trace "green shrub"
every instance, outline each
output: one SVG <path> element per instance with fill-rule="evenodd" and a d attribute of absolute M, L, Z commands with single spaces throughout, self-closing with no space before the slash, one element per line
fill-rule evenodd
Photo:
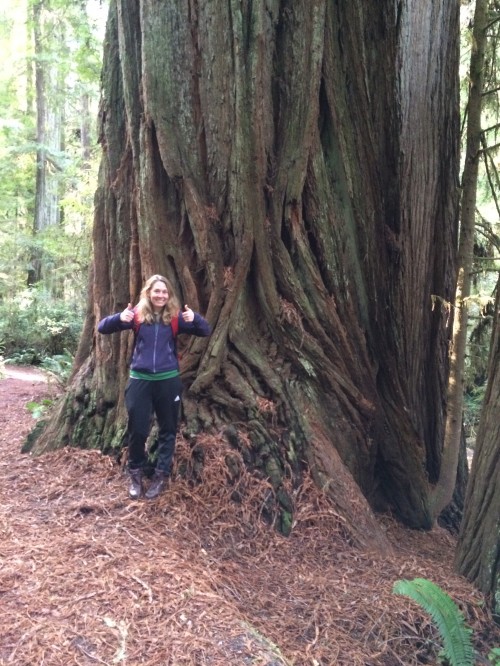
<path fill-rule="evenodd" d="M 41 363 L 41 367 L 51 372 L 64 382 L 68 379 L 71 373 L 74 357 L 66 349 L 64 354 L 59 354 L 49 357 L 44 358 Z"/>
<path fill-rule="evenodd" d="M 464 397 L 464 410 L 463 419 L 466 436 L 467 438 L 474 437 L 478 427 L 487 384 L 485 381 L 482 385 L 473 387 L 465 392 Z"/>
<path fill-rule="evenodd" d="M 500 648 L 496 647 L 489 652 L 488 659 L 490 663 L 494 666 L 499 666 L 500 664 Z"/>
<path fill-rule="evenodd" d="M 45 398 L 40 403 L 33 401 L 31 401 L 26 404 L 26 407 L 30 412 L 35 420 L 37 420 L 46 413 L 49 408 L 53 406 L 53 400 Z"/>
<path fill-rule="evenodd" d="M 0 340 L 2 341 L 4 358 L 8 362 L 39 365 L 48 357 L 73 356 L 76 350 L 83 323 L 83 303 L 77 299 L 70 301 L 55 298 L 42 289 L 31 288 L 25 290 L 13 299 L 0 303 Z"/>

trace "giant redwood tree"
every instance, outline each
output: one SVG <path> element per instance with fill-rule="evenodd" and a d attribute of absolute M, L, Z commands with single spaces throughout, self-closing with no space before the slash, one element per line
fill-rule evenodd
<path fill-rule="evenodd" d="M 100 117 L 103 157 L 95 208 L 94 255 L 86 320 L 72 380 L 62 404 L 34 447 L 38 453 L 54 445 L 96 446 L 108 452 L 121 445 L 124 429 L 123 392 L 132 340 L 124 336 L 95 336 L 96 321 L 136 300 L 143 279 L 154 272 L 164 273 L 176 283 L 182 301 L 205 314 L 213 326 L 212 338 L 192 340 L 183 354 L 184 418 L 193 438 L 200 430 L 218 433 L 245 450 L 245 460 L 268 475 L 286 514 L 289 507 L 282 480 L 290 475 L 298 482 L 304 469 L 325 489 L 358 538 L 378 539 L 370 507 L 389 507 L 409 526 L 429 527 L 436 517 L 434 496 L 447 461 L 442 457 L 451 316 L 448 305 L 454 293 L 458 198 L 458 3 L 396 1 L 272 0 L 111 0 L 104 54 L 102 107 Z"/>

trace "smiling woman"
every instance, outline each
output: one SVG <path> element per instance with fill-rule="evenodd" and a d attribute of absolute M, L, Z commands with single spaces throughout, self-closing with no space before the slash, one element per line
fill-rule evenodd
<path fill-rule="evenodd" d="M 165 324 L 170 324 L 172 319 L 178 312 L 180 308 L 172 286 L 166 277 L 159 275 L 152 275 L 146 282 L 141 291 L 140 300 L 132 318 L 141 323 L 145 322 L 149 324 L 154 323 L 156 313 L 160 315 Z M 128 309 L 123 312 L 121 316 L 122 321 L 131 321 L 127 313 L 133 310 L 130 303 Z"/>
<path fill-rule="evenodd" d="M 168 289 L 161 281 L 157 281 L 152 287 L 150 293 L 150 298 L 155 312 L 161 311 L 168 299 Z"/>
<path fill-rule="evenodd" d="M 142 496 L 143 467 L 146 461 L 145 447 L 151 424 L 151 416 L 154 411 L 158 421 L 157 456 L 156 470 L 151 484 L 145 494 L 148 499 L 156 498 L 165 488 L 172 467 L 181 396 L 181 385 L 175 339 L 178 332 L 202 337 L 210 335 L 210 327 L 204 318 L 185 304 L 183 313 L 179 312 L 179 306 L 170 282 L 162 275 L 152 275 L 142 289 L 139 303 L 135 309 L 130 302 L 123 311 L 105 318 L 98 324 L 98 332 L 107 334 L 129 330 L 134 330 L 134 347 L 130 368 L 130 378 L 125 391 L 125 401 L 129 418 L 127 434 L 128 440 L 130 484 L 129 494 L 134 500 Z"/>

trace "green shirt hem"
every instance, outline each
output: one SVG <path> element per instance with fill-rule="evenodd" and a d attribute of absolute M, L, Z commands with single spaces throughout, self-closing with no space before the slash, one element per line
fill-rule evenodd
<path fill-rule="evenodd" d="M 130 378 L 141 379 L 151 381 L 158 381 L 168 379 L 179 376 L 179 371 L 175 370 L 159 373 L 149 373 L 130 370 Z"/>

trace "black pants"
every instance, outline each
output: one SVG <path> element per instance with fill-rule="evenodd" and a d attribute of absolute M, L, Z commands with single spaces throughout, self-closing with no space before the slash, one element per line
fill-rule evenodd
<path fill-rule="evenodd" d="M 168 474 L 170 474 L 174 452 L 181 398 L 181 382 L 179 376 L 164 380 L 154 381 L 130 378 L 125 391 L 125 402 L 128 413 L 128 429 L 129 469 L 136 469 L 141 468 L 146 460 L 145 445 L 150 431 L 152 413 L 155 413 L 159 427 L 157 447 L 158 454 L 156 468 Z"/>

